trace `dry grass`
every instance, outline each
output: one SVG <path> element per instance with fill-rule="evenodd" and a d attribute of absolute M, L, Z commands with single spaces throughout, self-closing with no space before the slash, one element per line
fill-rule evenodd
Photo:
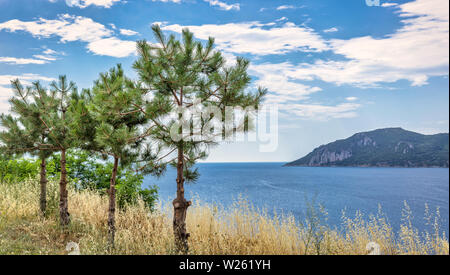
<path fill-rule="evenodd" d="M 187 226 L 191 236 L 189 241 L 191 254 L 367 254 L 366 245 L 370 242 L 379 243 L 382 254 L 449 254 L 449 243 L 445 236 L 439 231 L 438 214 L 426 214 L 434 232 L 419 232 L 411 226 L 409 207 L 405 206 L 404 224 L 399 232 L 394 232 L 381 213 L 366 219 L 360 214 L 352 218 L 343 217 L 344 230 L 329 229 L 320 217 L 327 215 L 323 210 L 312 208 L 306 221 L 300 224 L 290 215 L 279 216 L 269 215 L 264 210 L 256 210 L 243 200 L 239 200 L 231 207 L 226 210 L 219 206 L 210 205 L 196 201 L 188 211 Z M 65 247 L 70 240 L 78 243 L 82 254 L 107 254 L 107 198 L 93 191 L 76 191 L 71 189 L 69 194 L 69 210 L 72 222 L 69 228 L 62 230 L 58 224 L 58 199 L 57 184 L 49 183 L 49 215 L 45 218 L 40 216 L 38 207 L 39 189 L 35 180 L 14 184 L 0 184 L 0 254 L 66 254 Z M 171 224 L 172 213 L 169 205 L 159 206 L 157 211 L 149 213 L 141 202 L 117 213 L 116 254 L 175 254 Z"/>

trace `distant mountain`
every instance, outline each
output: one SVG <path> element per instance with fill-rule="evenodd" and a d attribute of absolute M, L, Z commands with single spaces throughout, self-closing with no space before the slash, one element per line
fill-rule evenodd
<path fill-rule="evenodd" d="M 340 140 L 324 145 L 320 146 L 304 157 L 292 162 L 286 164 L 285 166 L 352 166 L 375 167 L 449 167 L 449 134 L 425 135 L 405 130 L 401 128 L 385 128 L 367 132 L 358 133 L 346 139 Z"/>

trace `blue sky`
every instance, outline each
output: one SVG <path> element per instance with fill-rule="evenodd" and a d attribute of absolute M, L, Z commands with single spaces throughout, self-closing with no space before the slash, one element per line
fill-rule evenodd
<path fill-rule="evenodd" d="M 178 34 L 183 27 L 189 27 L 198 39 L 205 39 L 209 36 L 215 37 L 217 46 L 231 62 L 235 56 L 243 56 L 251 60 L 252 87 L 262 85 L 270 91 L 266 103 L 277 103 L 279 107 L 279 146 L 275 152 L 265 153 L 259 152 L 257 143 L 238 143 L 222 144 L 212 150 L 208 161 L 289 161 L 300 157 L 320 145 L 363 131 L 386 127 L 399 127 L 427 134 L 449 131 L 449 84 L 448 80 L 449 62 L 449 29 L 448 0 L 382 1 L 377 5 L 368 5 L 365 0 L 336 1 L 332 0 L 279 0 L 8 0 L 0 0 L 0 112 L 8 112 L 7 100 L 11 95 L 9 81 L 16 77 L 27 83 L 37 80 L 47 83 L 61 74 L 65 74 L 81 88 L 89 88 L 99 72 L 106 71 L 117 63 L 122 63 L 128 75 L 135 78 L 131 65 L 136 58 L 134 41 L 142 39 L 153 41 L 150 28 L 153 23 L 159 23 L 165 32 Z"/>

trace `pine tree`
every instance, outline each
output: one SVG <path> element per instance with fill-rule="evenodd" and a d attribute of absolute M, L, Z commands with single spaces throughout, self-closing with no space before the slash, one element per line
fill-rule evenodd
<path fill-rule="evenodd" d="M 99 79 L 95 81 L 91 94 L 91 98 L 88 106 L 91 117 L 96 125 L 94 143 L 90 146 L 91 150 L 99 152 L 112 158 L 114 163 L 111 175 L 109 193 L 108 227 L 109 237 L 109 245 L 110 249 L 114 248 L 115 225 L 116 193 L 116 179 L 119 162 L 121 166 L 129 165 L 138 160 L 141 153 L 141 147 L 148 134 L 142 131 L 142 126 L 148 121 L 145 116 L 136 106 L 142 106 L 142 97 L 140 91 L 134 89 L 131 81 L 127 79 L 120 64 L 106 73 L 101 73 Z"/>
<path fill-rule="evenodd" d="M 11 82 L 15 96 L 9 100 L 12 114 L 2 114 L 0 118 L 0 124 L 6 129 L 0 133 L 0 139 L 3 143 L 3 152 L 9 155 L 19 156 L 27 153 L 40 157 L 40 211 L 45 216 L 47 203 L 46 196 L 47 183 L 46 168 L 46 160 L 57 148 L 49 142 L 49 133 L 40 120 L 39 109 L 55 109 L 55 99 L 41 86 L 39 82 L 34 82 L 31 87 L 24 88 L 18 79 Z"/>
<path fill-rule="evenodd" d="M 66 151 L 71 148 L 75 147 L 79 141 L 75 135 L 73 135 L 71 127 L 74 123 L 74 118 L 72 108 L 80 98 L 77 91 L 76 85 L 72 82 L 68 82 L 66 76 L 62 75 L 57 82 L 53 81 L 50 86 L 50 92 L 55 102 L 55 108 L 49 109 L 44 105 L 38 105 L 39 119 L 48 132 L 49 141 L 55 149 L 61 153 L 60 162 L 61 172 L 59 185 L 60 189 L 60 199 L 59 203 L 60 215 L 60 222 L 61 226 L 67 226 L 70 222 L 70 215 L 68 209 L 68 200 L 66 158 Z"/>
<path fill-rule="evenodd" d="M 193 34 L 185 28 L 182 33 L 182 39 L 177 41 L 173 35 L 168 38 L 164 35 L 158 25 L 153 25 L 152 29 L 158 44 L 152 45 L 144 41 L 137 42 L 138 59 L 133 66 L 139 76 L 139 88 L 147 98 L 154 99 L 140 108 L 154 124 L 152 128 L 152 138 L 158 141 L 166 150 L 168 154 L 154 162 L 150 162 L 149 166 L 160 167 L 170 164 L 177 168 L 177 193 L 173 203 L 174 210 L 173 227 L 176 247 L 180 252 L 187 253 L 189 234 L 186 230 L 186 212 L 191 203 L 184 198 L 184 181 L 195 181 L 198 177 L 198 170 L 193 168 L 196 161 L 206 157 L 208 148 L 217 143 L 206 137 L 175 140 L 171 138 L 171 129 L 180 122 L 181 114 L 179 109 L 199 104 L 203 107 L 214 106 L 220 109 L 223 115 L 227 106 L 240 106 L 244 108 L 251 106 L 257 109 L 267 90 L 260 87 L 256 93 L 249 93 L 245 91 L 251 80 L 247 73 L 249 62 L 242 58 L 237 58 L 235 67 L 226 67 L 221 53 L 214 50 L 214 39 L 210 37 L 205 46 L 201 42 L 194 41 Z M 210 122 L 208 118 L 202 118 L 201 128 L 205 127 Z M 234 131 L 245 131 L 251 128 L 247 127 L 236 127 Z M 222 131 L 222 137 L 227 135 Z"/>

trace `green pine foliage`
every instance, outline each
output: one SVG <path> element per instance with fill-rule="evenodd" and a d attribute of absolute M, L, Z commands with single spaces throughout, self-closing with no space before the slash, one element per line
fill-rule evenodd
<path fill-rule="evenodd" d="M 91 93 L 92 97 L 89 106 L 90 114 L 97 124 L 96 129 L 95 141 L 98 151 L 113 157 L 118 157 L 122 164 L 132 163 L 139 155 L 139 147 L 146 137 L 138 127 L 145 124 L 147 119 L 135 106 L 142 105 L 142 99 L 141 94 L 130 88 L 131 82 L 126 77 L 120 64 L 106 73 L 101 73 L 99 79 L 95 81 L 94 86 Z"/>
<path fill-rule="evenodd" d="M 177 190 L 176 197 L 173 202 L 174 210 L 174 217 L 173 228 L 177 250 L 183 253 L 188 253 L 188 239 L 190 235 L 186 230 L 186 211 L 192 203 L 184 198 L 184 181 L 192 182 L 197 180 L 199 176 L 198 170 L 194 166 L 197 161 L 206 158 L 208 149 L 218 143 L 217 138 L 224 137 L 228 134 L 222 129 L 218 133 L 210 128 L 212 124 L 224 123 L 226 107 L 238 106 L 244 108 L 252 106 L 257 110 L 267 90 L 260 87 L 256 92 L 247 92 L 251 80 L 247 72 L 249 61 L 243 58 L 237 58 L 235 66 L 226 66 L 224 59 L 219 51 L 214 50 L 214 38 L 209 38 L 205 45 L 195 40 L 193 34 L 186 29 L 183 30 L 181 39 L 177 40 L 174 35 L 165 36 L 158 25 L 153 25 L 152 28 L 157 44 L 149 44 L 144 40 L 137 43 L 138 58 L 133 66 L 139 77 L 134 89 L 141 92 L 141 97 L 152 99 L 137 107 L 152 123 L 146 126 L 148 134 L 156 144 L 156 155 L 163 155 L 157 158 L 152 158 L 140 168 L 148 172 L 163 172 L 169 164 L 177 169 Z M 190 107 L 200 108 L 203 112 L 215 108 L 215 112 L 220 112 L 222 116 L 200 115 L 197 123 L 183 117 L 184 108 Z M 236 132 L 252 130 L 250 116 L 246 117 L 247 126 L 235 128 Z M 181 127 L 185 124 L 189 125 L 189 130 L 186 134 Z"/>
<path fill-rule="evenodd" d="M 161 176 L 169 165 L 177 168 L 177 196 L 174 202 L 174 225 L 175 241 L 178 249 L 187 253 L 186 210 L 192 204 L 184 198 L 184 183 L 196 181 L 200 175 L 195 167 L 197 161 L 206 158 L 210 147 L 218 144 L 219 140 L 235 133 L 253 130 L 254 126 L 253 115 L 246 114 L 245 125 L 235 126 L 232 132 L 214 129 L 218 124 L 223 125 L 227 108 L 234 107 L 258 109 L 267 91 L 263 88 L 248 91 L 251 80 L 248 74 L 249 61 L 239 56 L 233 66 L 227 66 L 222 54 L 214 48 L 214 38 L 209 38 L 206 44 L 195 40 L 193 34 L 185 28 L 179 41 L 174 35 L 166 37 L 157 24 L 152 27 L 157 44 L 150 44 L 145 41 L 137 41 L 138 58 L 133 66 L 138 76 L 136 81 L 126 77 L 120 64 L 105 73 L 101 73 L 91 89 L 77 90 L 75 83 L 69 82 L 65 76 L 61 76 L 46 89 L 37 81 L 30 87 L 23 88 L 18 80 L 12 83 L 16 95 L 11 101 L 13 115 L 2 115 L 0 122 L 6 130 L 0 133 L 2 155 L 10 158 L 28 154 L 40 157 L 41 177 L 41 203 L 45 200 L 46 176 L 47 170 L 50 177 L 60 176 L 59 206 L 61 226 L 66 227 L 70 222 L 67 184 L 69 180 L 78 188 L 103 190 L 109 197 L 108 223 L 111 248 L 114 248 L 115 216 L 116 205 L 123 208 L 141 198 L 152 209 L 157 193 L 156 188 L 142 189 L 143 176 L 147 174 Z M 199 122 L 185 121 L 179 109 L 197 107 L 203 112 L 212 108 L 221 115 L 198 115 Z M 20 174 L 12 172 L 19 164 L 5 164 L 4 174 L 19 178 L 32 174 L 34 170 Z M 181 126 L 187 122 L 193 130 L 185 134 Z M 174 133 L 183 136 L 178 139 L 174 138 Z M 51 154 L 50 162 L 46 163 Z"/>
<path fill-rule="evenodd" d="M 219 51 L 214 50 L 214 39 L 210 38 L 206 45 L 194 40 L 192 33 L 184 28 L 181 40 L 177 40 L 174 35 L 165 36 L 158 25 L 153 25 L 152 29 L 158 44 L 149 44 L 145 40 L 137 42 L 138 58 L 133 66 L 139 77 L 136 87 L 144 96 L 153 98 L 153 100 L 145 102 L 141 109 L 153 123 L 151 131 L 152 138 L 159 143 L 159 148 L 163 148 L 168 152 L 182 150 L 183 158 L 183 180 L 194 181 L 198 178 L 198 171 L 192 167 L 196 162 L 207 157 L 208 147 L 218 143 L 207 138 L 189 141 L 184 140 L 178 141 L 173 140 L 170 134 L 172 126 L 178 123 L 178 107 L 190 107 L 200 101 L 201 107 L 216 106 L 224 113 L 227 106 L 239 106 L 243 108 L 251 106 L 257 109 L 268 90 L 260 87 L 256 92 L 246 92 L 251 80 L 247 72 L 249 61 L 243 58 L 238 57 L 235 66 L 227 67 L 224 59 Z M 156 162 L 149 163 L 150 169 L 160 166 L 171 165 L 177 168 L 177 159 L 170 155 Z M 201 129 L 207 126 L 210 120 L 206 119 L 202 121 Z M 241 130 L 249 130 L 248 126 Z"/>
<path fill-rule="evenodd" d="M 46 160 L 57 148 L 52 143 L 49 136 L 50 132 L 42 119 L 43 115 L 42 111 L 51 112 L 56 109 L 56 102 L 54 93 L 49 92 L 41 86 L 39 82 L 34 82 L 31 87 L 24 88 L 18 79 L 11 82 L 14 95 L 10 100 L 11 108 L 11 114 L 2 114 L 0 117 L 0 124 L 5 130 L 0 133 L 0 140 L 2 143 L 1 151 L 6 155 L 13 156 L 20 156 L 24 154 L 31 154 L 40 158 L 40 205 L 41 213 L 45 216 L 47 203 L 46 192 L 47 177 L 46 172 Z"/>

